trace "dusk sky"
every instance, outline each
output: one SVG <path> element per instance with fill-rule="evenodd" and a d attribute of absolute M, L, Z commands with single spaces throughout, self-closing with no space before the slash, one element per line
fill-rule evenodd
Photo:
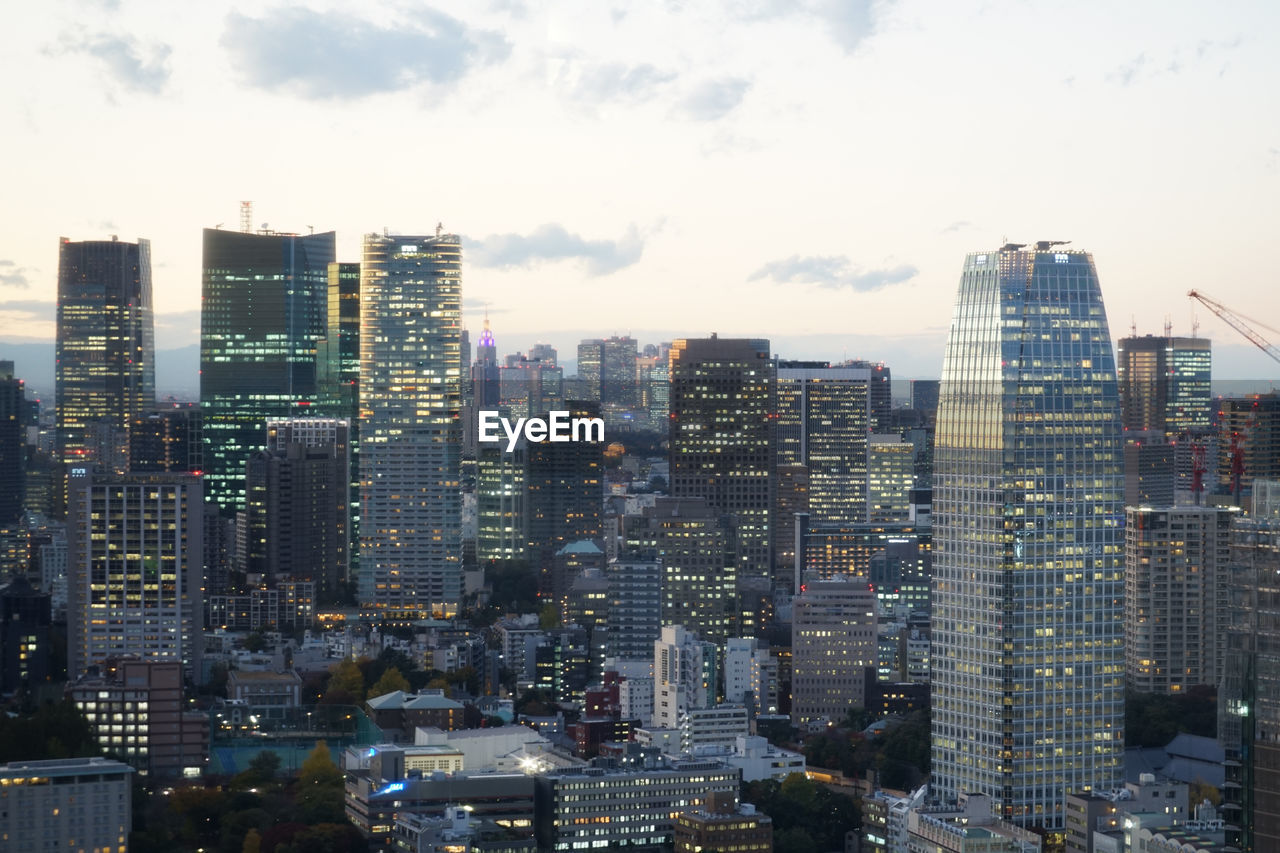
<path fill-rule="evenodd" d="M 255 201 L 255 223 L 283 231 L 336 230 L 340 259 L 357 261 L 364 232 L 433 233 L 437 223 L 464 236 L 466 324 L 476 337 L 487 304 L 501 354 L 548 341 L 570 362 L 579 337 L 629 333 L 643 343 L 702 335 L 768 337 L 787 358 L 883 358 L 898 376 L 937 377 L 964 254 L 1012 241 L 1066 240 L 1095 254 L 1113 336 L 1161 332 L 1167 315 L 1176 334 L 1190 334 L 1193 312 L 1185 291 L 1199 287 L 1247 316 L 1280 328 L 1280 286 L 1271 261 L 1280 195 L 1280 5 L 1267 2 L 759 2 L 189 3 L 124 1 L 31 3 L 9 9 L 0 36 L 5 202 L 0 209 L 0 342 L 53 340 L 58 238 L 152 240 L 159 348 L 198 342 L 201 228 L 237 228 L 240 199 Z M 1201 307 L 1200 333 L 1215 340 L 1215 378 L 1274 378 L 1280 367 Z"/>

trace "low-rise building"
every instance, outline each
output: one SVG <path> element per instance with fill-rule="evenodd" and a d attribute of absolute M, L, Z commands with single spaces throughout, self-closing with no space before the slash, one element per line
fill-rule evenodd
<path fill-rule="evenodd" d="M 699 853 L 710 850 L 731 851 L 738 853 L 773 853 L 772 818 L 756 812 L 754 805 L 735 802 L 736 797 L 715 792 L 704 807 L 683 812 L 677 820 L 674 832 L 674 853 Z"/>
<path fill-rule="evenodd" d="M 228 673 L 227 692 L 229 699 L 243 701 L 254 715 L 271 719 L 283 719 L 290 709 L 299 707 L 302 681 L 295 671 L 277 672 L 258 672 L 233 670 Z"/>
<path fill-rule="evenodd" d="M 446 697 L 442 689 L 425 689 L 416 694 L 409 694 L 399 690 L 366 700 L 366 710 L 371 721 L 397 742 L 412 741 L 414 730 L 419 727 L 430 727 L 446 730 L 462 727 L 463 705 Z"/>
<path fill-rule="evenodd" d="M 125 661 L 103 676 L 89 675 L 70 685 L 67 692 L 87 719 L 102 750 L 122 757 L 140 772 L 158 776 L 198 776 L 208 763 L 210 735 L 208 715 L 186 710 L 183 699 L 183 675 L 181 662 L 143 661 Z"/>
<path fill-rule="evenodd" d="M 131 767 L 118 761 L 101 758 L 74 758 L 36 761 L 19 761 L 0 766 L 0 850 L 126 851 L 131 827 Z"/>
<path fill-rule="evenodd" d="M 670 850 L 673 843 L 676 816 L 681 812 L 705 806 L 712 795 L 718 792 L 731 798 L 736 808 L 740 771 L 713 760 L 664 758 L 649 754 L 640 767 L 623 767 L 610 760 L 598 759 L 591 766 L 536 777 L 535 810 L 535 834 L 540 850 L 567 851 L 586 849 L 626 849 L 635 853 Z"/>

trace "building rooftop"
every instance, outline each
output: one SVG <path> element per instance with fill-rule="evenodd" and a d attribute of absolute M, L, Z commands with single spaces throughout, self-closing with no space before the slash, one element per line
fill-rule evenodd
<path fill-rule="evenodd" d="M 134 769 L 127 764 L 111 759 L 100 757 L 17 761 L 0 766 L 0 778 L 35 775 L 60 777 L 104 773 L 132 773 Z"/>

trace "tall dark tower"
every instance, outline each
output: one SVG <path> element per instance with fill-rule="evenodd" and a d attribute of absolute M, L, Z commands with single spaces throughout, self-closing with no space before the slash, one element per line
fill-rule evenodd
<path fill-rule="evenodd" d="M 1042 242 L 1030 251 L 1016 244 L 967 255 L 943 364 L 935 446 L 932 623 L 932 794 L 949 802 L 968 792 L 989 795 L 998 814 L 1021 825 L 1063 829 L 1068 792 L 1114 789 L 1123 778 L 1124 722 L 1124 572 L 1122 447 L 1115 365 L 1099 282 L 1091 254 Z"/>
<path fill-rule="evenodd" d="M 486 314 L 483 331 L 476 347 L 476 357 L 471 367 L 471 374 L 475 408 L 495 409 L 499 406 L 501 393 L 500 384 L 500 370 L 495 340 Z"/>
<path fill-rule="evenodd" d="M 204 420 L 205 497 L 225 515 L 244 509 L 244 466 L 253 453 L 264 448 L 266 421 L 309 414 L 324 401 L 317 349 L 327 333 L 328 271 L 336 250 L 334 232 L 303 236 L 278 233 L 251 233 L 204 229 L 201 354 L 201 401 Z"/>
<path fill-rule="evenodd" d="M 671 497 L 705 499 L 710 509 L 736 517 L 739 580 L 771 577 L 772 518 L 775 484 L 776 371 L 770 358 L 768 340 L 720 339 L 716 335 L 706 339 L 676 340 L 671 348 L 670 385 L 670 451 Z"/>
<path fill-rule="evenodd" d="M 23 514 L 26 476 L 26 401 L 23 381 L 14 376 L 13 361 L 0 361 L 0 529 L 16 524 Z"/>
<path fill-rule="evenodd" d="M 129 422 L 154 405 L 154 334 L 150 245 L 144 238 L 132 243 L 117 240 L 76 242 L 61 238 L 59 258 L 55 392 L 58 462 L 95 462 L 113 468 L 123 468 L 127 457 Z"/>

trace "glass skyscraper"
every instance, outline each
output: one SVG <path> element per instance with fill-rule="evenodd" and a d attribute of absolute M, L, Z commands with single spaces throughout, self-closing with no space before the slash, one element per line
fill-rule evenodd
<path fill-rule="evenodd" d="M 327 334 L 329 265 L 335 258 L 335 233 L 305 235 L 203 230 L 202 328 L 201 333 L 201 402 L 204 421 L 205 498 L 227 516 L 245 508 L 245 466 L 250 456 L 266 446 L 266 420 L 318 414 L 324 393 L 318 344 Z"/>
<path fill-rule="evenodd" d="M 129 422 L 154 405 L 154 335 L 150 246 L 145 238 L 133 243 L 116 240 L 74 242 L 62 237 L 59 254 L 56 366 L 56 416 L 58 461 L 87 463 L 94 460 L 110 468 L 122 468 L 127 455 Z"/>
<path fill-rule="evenodd" d="M 1211 410 L 1211 343 L 1208 339 L 1148 336 L 1123 338 L 1118 341 L 1117 368 L 1123 428 L 1130 431 L 1163 431 L 1175 435 L 1192 430 L 1209 429 Z"/>
<path fill-rule="evenodd" d="M 455 613 L 462 595 L 462 534 L 460 480 L 461 436 L 461 244 L 457 235 L 437 233 L 433 236 L 365 235 L 361 274 L 361 366 L 360 389 L 361 543 L 359 592 L 362 604 L 390 616 Z"/>
<path fill-rule="evenodd" d="M 1062 829 L 1067 793 L 1110 789 L 1122 782 L 1124 737 L 1123 479 L 1122 448 L 1115 364 L 1093 256 L 1045 242 L 1028 251 L 1019 245 L 967 255 L 943 365 L 935 447 L 932 648 L 932 794 L 947 802 L 966 792 L 990 795 L 999 814 L 1022 825 Z"/>

